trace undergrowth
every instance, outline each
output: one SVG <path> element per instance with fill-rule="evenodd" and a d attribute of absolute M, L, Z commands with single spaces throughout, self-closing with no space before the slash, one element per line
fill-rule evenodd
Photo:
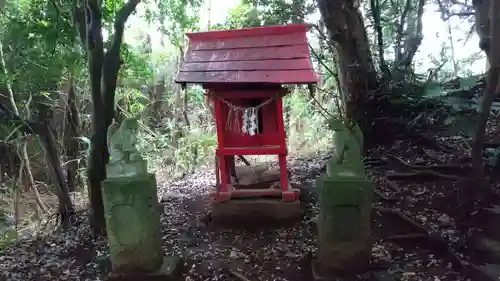
<path fill-rule="evenodd" d="M 138 148 L 148 162 L 148 167 L 151 172 L 163 175 L 159 180 L 170 180 L 182 177 L 201 169 L 210 168 L 213 164 L 217 142 L 215 122 L 210 108 L 205 103 L 203 92 L 195 87 L 188 90 L 189 100 L 187 115 L 189 122 L 189 126 L 182 120 L 178 123 L 179 129 L 183 132 L 183 136 L 174 141 L 175 124 L 172 117 L 167 115 L 158 120 L 152 120 L 151 107 L 151 102 L 136 90 L 129 90 L 119 89 L 117 99 L 119 106 L 120 114 L 125 117 L 136 117 L 140 123 L 138 135 Z M 335 107 L 332 99 L 324 98 L 330 102 L 319 106 L 315 100 L 310 98 L 310 93 L 305 89 L 297 87 L 284 99 L 285 109 L 289 111 L 284 116 L 288 139 L 289 153 L 309 154 L 329 147 L 331 135 L 325 128 L 326 118 L 334 113 Z M 40 227 L 47 224 L 36 216 L 36 205 L 31 202 L 34 195 L 29 191 L 23 193 L 23 198 L 17 198 L 12 194 L 17 187 L 6 187 L 5 183 L 13 181 L 3 181 L 4 190 L 9 192 L 1 194 L 3 199 L 0 203 L 0 250 L 21 238 L 26 238 L 26 235 L 19 235 L 24 229 L 29 228 L 29 235 L 40 231 Z M 88 155 L 90 146 L 90 116 L 82 114 L 81 122 L 83 135 L 78 138 L 81 144 L 81 149 L 78 159 L 72 159 L 79 163 L 79 175 L 82 185 L 71 195 L 76 207 L 82 208 L 87 205 L 82 202 L 87 202 L 85 161 Z M 51 213 L 57 210 L 57 201 L 50 188 L 43 193 L 45 202 Z M 43 162 L 43 153 L 40 149 L 30 152 L 32 163 Z M 251 161 L 278 161 L 272 157 L 262 157 L 247 157 Z M 175 107 L 175 102 L 172 98 L 166 101 L 166 107 Z M 22 209 L 22 214 L 16 214 L 16 209 Z M 81 106 L 87 106 L 87 102 L 81 102 Z M 42 173 L 41 177 L 46 178 L 46 174 Z M 40 146 L 36 140 L 36 147 Z"/>
<path fill-rule="evenodd" d="M 163 177 L 159 180 L 169 180 L 185 176 L 198 170 L 210 167 L 213 163 L 217 142 L 215 124 L 210 107 L 205 104 L 204 96 L 200 89 L 195 88 L 188 90 L 189 100 L 187 114 L 189 126 L 182 120 L 176 124 L 184 135 L 174 141 L 175 124 L 172 117 L 167 115 L 158 120 L 151 120 L 151 102 L 134 89 L 131 93 L 123 89 L 118 92 L 120 101 L 127 101 L 119 108 L 124 116 L 134 116 L 140 121 L 140 127 L 138 148 L 148 162 L 150 172 L 160 173 Z M 393 90 L 396 94 L 387 95 L 392 105 L 401 108 L 415 108 L 409 115 L 417 122 L 434 122 L 447 129 L 450 136 L 459 134 L 467 136 L 474 132 L 474 118 L 480 98 L 478 94 L 484 86 L 477 75 L 464 79 L 457 79 L 444 83 L 418 83 L 395 87 Z M 296 87 L 285 99 L 285 123 L 288 139 L 289 153 L 294 154 L 307 154 L 331 147 L 331 133 L 326 126 L 328 119 L 337 114 L 337 102 L 331 93 L 325 93 L 321 99 L 327 102 L 321 104 L 304 88 Z M 40 225 L 40 219 L 33 216 L 34 208 L 25 208 L 26 214 L 20 219 L 15 218 L 15 195 L 3 192 L 0 207 L 0 249 L 18 239 L 18 229 L 35 224 Z M 81 182 L 85 184 L 85 160 L 88 154 L 90 120 L 87 115 L 82 115 L 83 136 L 79 138 L 82 144 L 82 150 L 79 157 Z M 86 202 L 85 186 L 81 186 L 73 195 L 74 202 Z M 166 102 L 166 106 L 172 108 L 176 103 L 172 97 Z M 488 151 L 491 159 L 496 158 L 498 151 Z M 56 210 L 56 201 L 46 203 L 52 209 Z M 40 157 L 40 151 L 30 153 L 33 158 Z M 495 103 L 493 111 L 497 113 L 500 106 Z M 1 190 L 15 190 L 10 187 Z M 447 108 L 444 111 L 435 108 Z M 412 125 L 405 122 L 404 126 Z M 381 118 L 385 114 L 381 111 Z M 261 156 L 255 159 L 262 160 Z"/>

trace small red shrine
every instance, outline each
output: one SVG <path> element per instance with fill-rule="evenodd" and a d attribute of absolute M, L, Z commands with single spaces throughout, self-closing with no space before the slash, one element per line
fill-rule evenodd
<path fill-rule="evenodd" d="M 176 79 L 176 83 L 189 84 L 201 84 L 214 104 L 218 142 L 217 155 L 219 164 L 217 168 L 220 179 L 220 183 L 216 193 L 216 200 L 220 202 L 233 198 L 262 197 L 280 197 L 285 201 L 296 201 L 300 192 L 290 186 L 286 164 L 287 149 L 283 113 L 283 97 L 287 94 L 283 84 L 316 84 L 317 78 L 310 57 L 307 35 L 308 26 L 304 24 L 294 24 L 283 26 L 272 26 L 235 30 L 188 33 L 189 45 L 183 63 Z M 231 181 L 231 172 L 234 167 L 236 155 L 277 155 L 279 160 L 280 176 L 279 188 L 257 189 L 236 189 Z"/>

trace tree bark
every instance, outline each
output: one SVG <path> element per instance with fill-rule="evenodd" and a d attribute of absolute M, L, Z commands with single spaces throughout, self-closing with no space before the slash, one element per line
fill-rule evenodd
<path fill-rule="evenodd" d="M 183 118 L 182 111 L 183 113 L 182 104 L 182 87 L 179 85 L 175 85 L 175 91 L 174 110 L 173 108 L 174 114 L 173 133 L 172 137 L 173 145 L 177 150 L 179 143 L 179 139 L 184 136 L 184 131 L 181 127 L 181 123 Z M 177 64 L 176 71 L 180 69 L 182 63 L 183 57 L 181 57 L 183 53 L 181 52 L 179 57 L 177 59 Z"/>
<path fill-rule="evenodd" d="M 376 92 L 379 84 L 378 79 L 373 63 L 363 20 L 358 8 L 355 6 L 354 1 L 344 0 L 317 0 L 318 6 L 324 22 L 338 55 L 340 67 L 340 78 L 342 86 L 350 96 L 347 100 L 346 107 L 346 116 L 351 120 L 359 124 L 363 131 L 368 136 L 364 139 L 369 139 L 370 122 L 365 105 L 367 96 Z"/>
<path fill-rule="evenodd" d="M 385 48 L 383 38 L 383 33 L 381 21 L 381 14 L 379 0 L 370 0 L 370 6 L 376 35 L 376 39 L 378 50 L 379 67 L 383 74 L 383 80 L 387 80 L 391 78 L 391 73 L 387 64 L 385 60 L 384 53 Z"/>
<path fill-rule="evenodd" d="M 491 35 L 492 31 L 491 16 L 490 10 L 491 6 L 491 2 L 495 2 L 490 0 L 473 0 L 474 13 L 475 21 L 475 28 L 479 38 L 479 45 L 480 49 L 484 51 L 491 65 L 491 60 L 492 60 L 490 51 L 491 47 Z"/>
<path fill-rule="evenodd" d="M 79 133 L 80 122 L 76 102 L 76 96 L 73 78 L 71 78 L 69 82 L 69 87 L 67 97 L 65 104 L 65 121 L 63 125 L 65 129 L 64 132 L 63 139 L 65 151 L 64 153 L 66 158 L 66 168 L 65 166 L 67 186 L 70 192 L 75 191 L 80 182 L 80 178 L 78 174 L 78 170 L 79 144 L 77 140 Z"/>
<path fill-rule="evenodd" d="M 392 68 L 392 72 L 399 72 L 398 79 L 406 79 L 408 74 L 412 74 L 411 66 L 413 59 L 421 44 L 423 37 L 422 32 L 423 26 L 422 19 L 426 0 L 418 0 L 416 7 L 413 7 L 413 0 L 407 0 L 399 23 L 396 38 L 396 44 L 395 53 L 396 57 Z"/>
<path fill-rule="evenodd" d="M 396 31 L 395 48 L 394 52 L 395 54 L 395 61 L 394 66 L 397 66 L 396 62 L 401 61 L 402 53 L 401 51 L 403 42 L 404 33 L 404 29 L 409 12 L 410 14 L 411 6 L 411 0 L 405 0 L 405 4 L 401 13 L 397 27 Z"/>
<path fill-rule="evenodd" d="M 484 173 L 483 152 L 487 122 L 490 115 L 491 106 L 495 98 L 500 92 L 500 85 L 499 81 L 500 69 L 500 55 L 496 52 L 491 52 L 488 57 L 491 69 L 488 73 L 487 84 L 480 107 L 480 112 L 477 121 L 477 125 L 475 134 L 473 138 L 472 147 L 472 164 L 477 177 L 480 179 L 484 179 Z M 500 10 L 500 2 L 496 1 L 490 1 L 490 11 L 492 11 L 488 22 L 490 25 L 490 41 L 489 43 L 492 50 L 500 47 L 500 13 L 496 11 Z"/>
<path fill-rule="evenodd" d="M 45 149 L 45 157 L 50 169 L 50 174 L 54 183 L 59 187 L 58 190 L 57 195 L 59 202 L 63 202 L 63 204 L 59 203 L 58 212 L 60 214 L 62 229 L 67 229 L 71 224 L 71 218 L 75 211 L 72 203 L 64 174 L 60 164 L 60 155 L 56 145 L 56 140 L 54 136 L 53 129 L 50 124 L 51 123 L 40 122 L 38 126 L 41 132 L 37 132 Z"/>
<path fill-rule="evenodd" d="M 86 40 L 92 99 L 92 133 L 91 140 L 92 144 L 90 152 L 88 170 L 89 185 L 88 190 L 90 200 L 91 214 L 90 219 L 93 231 L 95 235 L 101 235 L 105 233 L 105 229 L 104 210 L 102 200 L 101 182 L 106 178 L 106 170 L 105 166 L 109 158 L 109 154 L 106 142 L 106 138 L 108 126 L 112 123 L 115 111 L 115 93 L 119 71 L 121 65 L 120 50 L 123 37 L 125 24 L 128 18 L 139 4 L 140 0 L 130 0 L 117 12 L 114 24 L 115 33 L 114 33 L 111 46 L 108 51 L 104 53 L 102 33 L 102 27 L 100 5 L 98 0 L 87 0 L 86 5 L 86 16 L 85 20 L 86 28 Z"/>

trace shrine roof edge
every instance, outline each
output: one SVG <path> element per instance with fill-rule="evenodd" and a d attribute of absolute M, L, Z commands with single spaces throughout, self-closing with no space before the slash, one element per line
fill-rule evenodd
<path fill-rule="evenodd" d="M 257 27 L 245 28 L 241 29 L 225 30 L 213 31 L 197 32 L 187 33 L 186 35 L 189 40 L 196 41 L 201 41 L 218 40 L 229 39 L 252 36 L 275 35 L 298 33 L 306 34 L 312 24 L 303 24 L 299 24 L 277 25 Z"/>
<path fill-rule="evenodd" d="M 199 81 L 201 82 L 189 81 L 179 80 L 175 79 L 174 82 L 178 84 L 193 85 L 199 85 L 205 88 L 216 87 L 222 86 L 223 87 L 230 87 L 253 86 L 274 87 L 278 86 L 297 85 L 314 85 L 318 83 L 318 81 L 289 82 L 284 83 L 276 82 L 248 82 L 244 81 L 240 82 L 213 82 Z"/>

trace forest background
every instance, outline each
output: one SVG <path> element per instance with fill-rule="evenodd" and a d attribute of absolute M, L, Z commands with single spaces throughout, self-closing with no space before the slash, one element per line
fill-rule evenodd
<path fill-rule="evenodd" d="M 463 113 L 480 112 L 480 96 L 466 97 L 458 94 L 478 84 L 488 67 L 484 44 L 489 37 L 489 1 L 425 0 L 377 0 L 357 1 L 339 0 L 297 1 L 275 0 L 159 0 L 155 1 L 89 0 L 7 0 L 0 3 L 0 68 L 0 110 L 3 123 L 0 128 L 0 177 L 1 187 L 0 218 L 6 243 L 11 239 L 33 234 L 56 214 L 63 228 L 69 227 L 75 210 L 89 205 L 91 221 L 95 234 L 102 233 L 104 228 L 100 183 L 105 177 L 104 166 L 107 160 L 106 131 L 113 118 L 137 117 L 140 121 L 140 148 L 153 171 L 163 178 L 179 178 L 212 165 L 216 145 L 215 124 L 202 89 L 194 85 L 184 90 L 173 82 L 186 47 L 185 33 L 190 32 L 306 22 L 310 24 L 311 54 L 320 78 L 319 84 L 312 93 L 307 88 L 295 87 L 285 101 L 285 117 L 290 152 L 306 154 L 329 149 L 332 134 L 324 127 L 333 116 L 346 116 L 360 124 L 369 140 L 374 143 L 393 141 L 401 134 L 400 125 L 383 140 L 376 133 L 383 125 L 371 121 L 402 115 L 385 107 L 386 102 L 406 112 L 411 108 L 419 108 L 410 114 L 413 120 L 421 115 L 422 104 L 437 104 L 446 106 L 448 113 L 432 119 L 436 122 L 446 123 L 451 133 L 470 138 L 477 132 L 475 117 Z M 491 150 L 491 164 L 499 153 Z M 374 95 L 378 101 L 376 106 L 370 100 Z M 493 111 L 500 109 L 493 101 Z"/>

